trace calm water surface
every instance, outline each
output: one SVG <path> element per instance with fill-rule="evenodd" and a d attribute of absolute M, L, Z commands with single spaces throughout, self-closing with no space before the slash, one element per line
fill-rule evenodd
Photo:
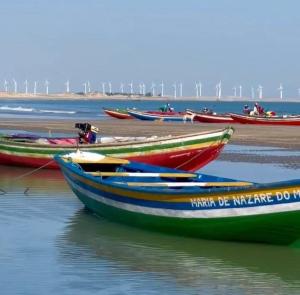
<path fill-rule="evenodd" d="M 20 100 L 0 99 L 0 118 L 10 118 L 39 119 L 43 118 L 52 119 L 66 119 L 98 120 L 111 118 L 104 114 L 102 108 L 136 108 L 140 110 L 157 110 L 165 102 L 161 101 L 127 100 L 89 100 L 84 98 L 81 100 L 72 101 L 68 100 L 26 100 Z M 185 101 L 184 99 L 181 101 L 174 101 L 170 102 L 176 111 L 183 111 L 188 108 L 196 110 L 200 110 L 204 107 L 210 108 L 219 113 L 232 112 L 241 113 L 245 102 L 220 102 L 214 101 L 210 102 L 198 101 Z M 272 110 L 279 114 L 300 114 L 300 103 L 282 102 L 266 102 L 261 105 L 267 110 Z M 251 108 L 255 102 L 248 102 L 248 103 Z"/>
<path fill-rule="evenodd" d="M 210 241 L 172 236 L 141 230 L 111 222 L 93 215 L 85 210 L 80 202 L 69 189 L 59 171 L 42 170 L 23 178 L 17 178 L 31 170 L 29 169 L 0 166 L 0 187 L 3 191 L 0 197 L 0 286 L 1 294 L 221 294 L 300 294 L 300 249 L 274 246 Z M 205 168 L 203 172 L 250 180 L 266 182 L 274 180 L 299 178 L 299 170 L 273 164 L 243 163 L 236 162 L 216 161 Z M 252 147 L 243 148 L 250 153 L 266 152 L 266 148 Z M 229 153 L 238 151 L 238 146 L 228 146 L 225 151 Z M 279 151 L 283 161 L 290 152 L 285 153 L 283 149 Z M 278 153 L 278 149 L 274 149 L 273 153 Z"/>

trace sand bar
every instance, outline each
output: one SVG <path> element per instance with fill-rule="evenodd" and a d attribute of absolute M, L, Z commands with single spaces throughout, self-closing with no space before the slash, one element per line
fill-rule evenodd
<path fill-rule="evenodd" d="M 229 125 L 224 124 L 190 123 L 185 124 L 180 122 L 173 123 L 169 122 L 156 122 L 132 120 L 117 120 L 107 118 L 107 120 L 93 120 L 89 122 L 100 129 L 100 134 L 112 136 L 128 136 L 175 135 L 179 135 L 191 133 L 219 129 Z M 294 150 L 300 150 L 300 126 L 267 126 L 253 125 L 233 124 L 235 132 L 230 143 L 237 144 L 248 145 L 269 146 L 287 148 Z M 32 131 L 72 133 L 76 134 L 77 132 L 73 125 L 81 120 L 40 120 L 0 119 L 0 129 L 9 130 L 19 130 Z"/>

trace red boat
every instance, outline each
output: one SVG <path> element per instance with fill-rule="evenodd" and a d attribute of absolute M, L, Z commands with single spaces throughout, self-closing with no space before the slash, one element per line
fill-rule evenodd
<path fill-rule="evenodd" d="M 188 110 L 187 113 L 188 114 L 192 116 L 193 116 L 193 121 L 196 121 L 206 123 L 228 123 L 233 124 L 231 123 L 236 123 L 231 117 L 229 114 L 208 114 L 197 112 L 193 112 L 195 111 Z"/>
<path fill-rule="evenodd" d="M 109 109 L 103 108 L 103 111 L 108 115 L 114 118 L 121 119 L 135 119 L 129 114 L 128 114 L 127 110 L 121 109 Z"/>
<path fill-rule="evenodd" d="M 250 116 L 246 115 L 234 114 L 230 114 L 230 115 L 233 120 L 239 123 L 246 124 L 250 124 L 271 125 L 277 125 L 296 126 L 300 126 L 300 116 L 275 116 L 271 117 L 259 116 Z"/>
<path fill-rule="evenodd" d="M 78 145 L 75 138 L 44 138 L 36 136 L 0 136 L 0 164 L 35 167 L 58 168 L 57 164 L 52 160 L 55 154 L 70 152 L 74 152 L 80 148 L 80 151 L 85 151 L 138 161 L 150 164 L 163 166 L 190 171 L 194 171 L 199 169 L 217 157 L 233 133 L 233 128 L 227 127 L 228 128 L 213 131 L 201 132 L 177 136 L 127 137 L 103 137 L 99 138 L 100 142 L 93 144 L 82 144 Z"/>

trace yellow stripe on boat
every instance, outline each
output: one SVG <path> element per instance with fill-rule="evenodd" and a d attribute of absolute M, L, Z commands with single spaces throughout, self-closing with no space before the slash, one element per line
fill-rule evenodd
<path fill-rule="evenodd" d="M 193 178 L 197 177 L 197 175 L 192 173 L 144 173 L 142 172 L 138 173 L 134 172 L 130 173 L 124 172 L 86 172 L 94 176 L 107 176 L 130 177 L 165 177 L 184 178 Z"/>
<path fill-rule="evenodd" d="M 114 183 L 120 184 L 124 184 L 130 186 L 151 187 L 195 187 L 218 186 L 223 187 L 242 186 L 250 186 L 254 184 L 250 182 L 151 182 L 153 183 L 145 182 L 116 182 Z"/>

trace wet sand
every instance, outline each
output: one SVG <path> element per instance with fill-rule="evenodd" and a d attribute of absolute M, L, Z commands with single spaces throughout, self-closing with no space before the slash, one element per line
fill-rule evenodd
<path fill-rule="evenodd" d="M 173 123 L 169 122 L 156 122 L 132 120 L 120 120 L 109 119 L 105 120 L 91 121 L 89 122 L 100 129 L 100 134 L 111 136 L 143 136 L 158 135 L 179 135 L 197 132 L 220 129 L 229 126 L 225 124 L 191 123 L 184 124 L 180 122 Z M 250 125 L 234 124 L 235 131 L 230 142 L 233 144 L 267 146 L 286 148 L 294 150 L 300 150 L 300 126 L 270 126 Z M 53 121 L 37 120 L 0 119 L 0 129 L 11 130 L 17 130 L 49 132 L 73 133 L 77 135 L 77 131 L 74 127 L 75 123 L 80 121 L 66 120 L 57 120 Z"/>

